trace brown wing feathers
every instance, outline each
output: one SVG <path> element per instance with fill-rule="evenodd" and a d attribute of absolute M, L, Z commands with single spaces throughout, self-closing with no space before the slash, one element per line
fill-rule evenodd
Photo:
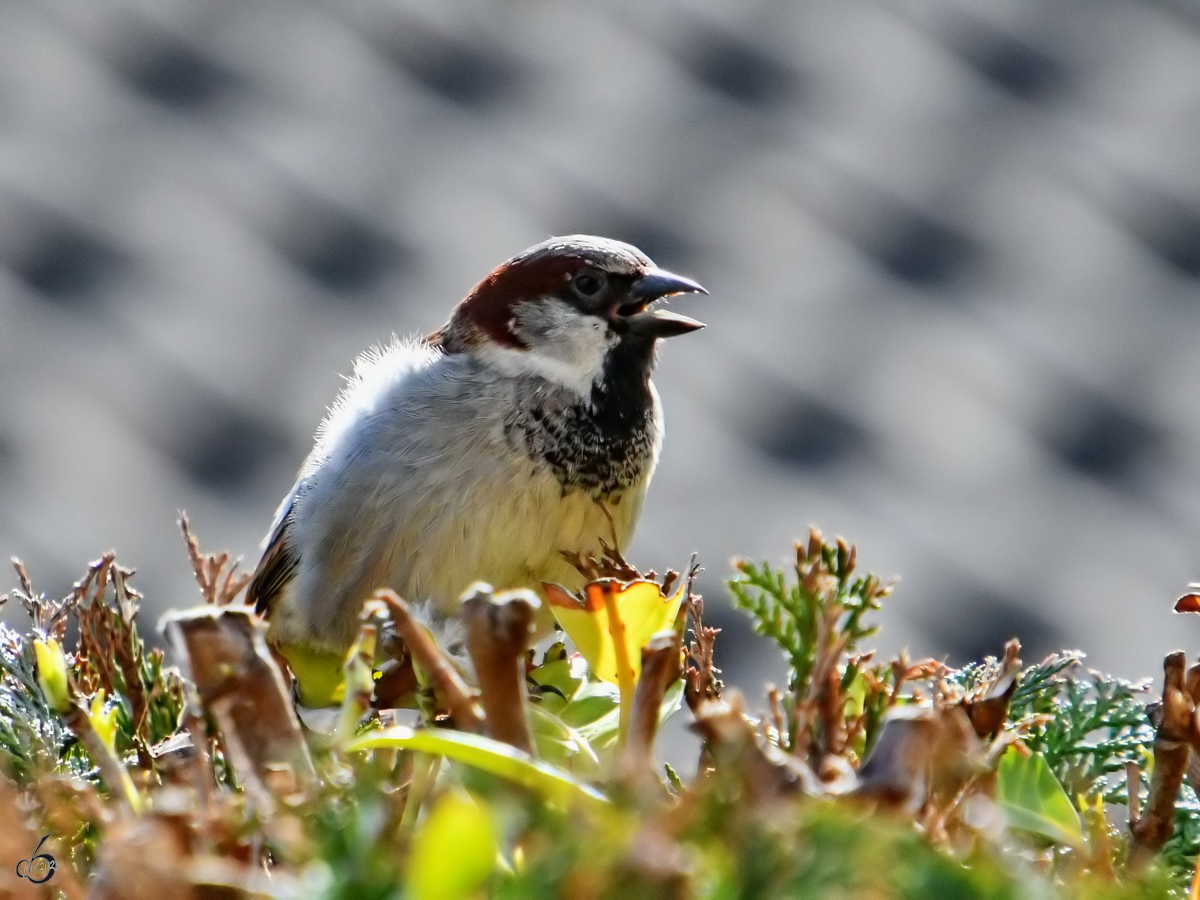
<path fill-rule="evenodd" d="M 283 517 L 271 536 L 270 541 L 247 589 L 247 603 L 253 603 L 257 613 L 268 616 L 275 601 L 295 575 L 299 560 L 297 554 L 292 550 L 288 537 L 291 524 L 290 511 Z"/>

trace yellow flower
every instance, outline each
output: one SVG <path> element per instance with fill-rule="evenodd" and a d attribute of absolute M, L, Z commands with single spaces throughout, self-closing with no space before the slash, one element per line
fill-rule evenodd
<path fill-rule="evenodd" d="M 672 597 L 665 596 L 656 582 L 642 580 L 625 583 L 612 579 L 603 579 L 586 584 L 581 599 L 558 585 L 550 583 L 544 585 L 547 600 L 553 615 L 588 663 L 592 673 L 599 678 L 614 684 L 621 683 L 621 659 L 627 660 L 628 675 L 636 682 L 641 666 L 641 650 L 655 633 L 671 627 L 680 608 L 684 590 L 682 586 Z"/>
<path fill-rule="evenodd" d="M 671 627 L 678 613 L 684 594 L 683 586 L 671 597 L 665 596 L 657 582 L 641 580 L 626 583 L 611 579 L 601 579 L 585 585 L 580 598 L 558 585 L 544 583 L 545 595 L 553 615 L 586 660 L 594 676 L 617 685 L 620 693 L 619 744 L 623 745 L 628 732 L 634 691 L 641 669 L 641 652 L 653 635 Z"/>

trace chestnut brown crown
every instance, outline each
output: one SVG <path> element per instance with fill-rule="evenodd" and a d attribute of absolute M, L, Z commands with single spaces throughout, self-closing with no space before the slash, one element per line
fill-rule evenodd
<path fill-rule="evenodd" d="M 658 268 L 642 251 L 627 243 L 590 235 L 574 235 L 551 238 L 524 251 L 494 269 L 456 306 L 447 324 L 426 340 L 448 353 L 462 353 L 491 346 L 517 350 L 530 350 L 530 329 L 526 327 L 527 312 L 535 306 L 552 309 L 599 329 L 601 322 L 614 338 L 649 341 L 686 333 L 705 327 L 698 320 L 650 307 L 658 300 L 680 293 L 708 293 L 699 283 Z"/>

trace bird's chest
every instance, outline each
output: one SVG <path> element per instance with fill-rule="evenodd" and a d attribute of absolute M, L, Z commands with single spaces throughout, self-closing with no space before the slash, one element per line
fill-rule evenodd
<path fill-rule="evenodd" d="M 645 481 L 653 468 L 658 438 L 656 407 L 649 396 L 643 402 L 627 403 L 622 407 L 551 401 L 529 405 L 516 411 L 505 423 L 505 438 L 513 449 L 529 458 L 534 465 L 550 470 L 565 494 L 578 491 L 599 500 Z"/>

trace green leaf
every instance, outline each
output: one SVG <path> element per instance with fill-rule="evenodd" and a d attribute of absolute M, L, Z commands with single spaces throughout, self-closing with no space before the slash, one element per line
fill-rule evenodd
<path fill-rule="evenodd" d="M 408 895 L 417 900 L 457 900 L 475 895 L 496 868 L 498 845 L 497 830 L 488 811 L 463 790 L 453 790 L 446 793 L 436 802 L 414 837 L 407 872 Z"/>
<path fill-rule="evenodd" d="M 579 733 L 597 750 L 603 750 L 613 745 L 618 737 L 619 725 L 619 716 L 618 701 L 614 694 L 606 712 L 588 722 L 575 725 Z M 660 706 L 659 717 L 660 725 L 669 719 L 681 706 L 683 694 L 683 680 L 676 680 L 667 690 Z M 581 698 L 566 708 L 561 715 L 564 720 L 572 724 L 578 714 L 572 709 L 585 701 L 581 690 Z M 588 702 L 596 701 L 599 696 L 592 696 Z M 592 687 L 594 683 L 589 683 L 584 690 Z M 596 710 L 600 709 L 600 704 L 596 703 Z"/>
<path fill-rule="evenodd" d="M 864 710 L 867 694 L 867 682 L 861 671 L 854 671 L 849 683 L 843 687 L 843 691 L 846 698 L 846 706 L 845 715 L 848 719 L 861 716 Z"/>
<path fill-rule="evenodd" d="M 581 733 L 566 723 L 551 711 L 538 704 L 531 704 L 529 708 L 531 713 L 531 722 L 538 755 L 543 759 L 574 772 L 583 773 L 590 777 L 600 775 L 600 760 L 588 741 Z"/>
<path fill-rule="evenodd" d="M 561 659 L 536 667 L 529 672 L 529 677 L 539 686 L 552 688 L 562 695 L 564 704 L 573 700 L 586 679 L 573 674 L 571 659 Z M 547 697 L 554 696 L 548 693 Z"/>
<path fill-rule="evenodd" d="M 479 735 L 440 729 L 415 729 L 405 726 L 394 726 L 387 729 L 367 733 L 350 743 L 348 750 L 359 751 L 383 747 L 406 749 L 444 757 L 496 775 L 533 790 L 549 802 L 564 808 L 579 806 L 595 808 L 609 804 L 607 798 L 592 787 L 575 780 L 571 775 L 546 763 L 537 760 L 508 744 Z"/>
<path fill-rule="evenodd" d="M 587 682 L 577 693 L 574 700 L 563 709 L 559 715 L 564 722 L 573 727 L 582 730 L 595 725 L 611 715 L 615 724 L 619 702 L 619 694 L 616 687 L 605 682 Z"/>
<path fill-rule="evenodd" d="M 1067 794 L 1043 756 L 1037 752 L 1027 755 L 1011 746 L 1003 755 L 999 764 L 996 787 L 996 800 L 1005 814 L 1011 827 L 1038 835 L 1053 842 L 1078 847 L 1083 844 L 1083 834 L 1079 816 Z"/>

